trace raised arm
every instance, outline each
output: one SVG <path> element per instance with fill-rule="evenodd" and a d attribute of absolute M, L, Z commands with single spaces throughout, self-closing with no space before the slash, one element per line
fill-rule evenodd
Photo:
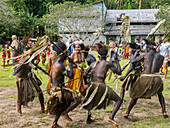
<path fill-rule="evenodd" d="M 132 65 L 133 64 L 140 61 L 140 60 L 144 59 L 145 53 L 142 54 L 138 57 L 131 61 Z"/>
<path fill-rule="evenodd" d="M 120 77 L 121 82 L 122 81 L 128 76 L 131 71 L 132 73 L 133 68 L 133 64 L 130 64 L 130 66 L 128 70 L 125 75 Z"/>
<path fill-rule="evenodd" d="M 111 62 L 107 62 L 109 63 L 109 67 L 113 72 L 114 73 L 119 74 L 117 75 L 121 75 L 121 68 L 119 62 L 118 58 L 117 60 L 116 58 L 115 64 L 114 66 Z"/>

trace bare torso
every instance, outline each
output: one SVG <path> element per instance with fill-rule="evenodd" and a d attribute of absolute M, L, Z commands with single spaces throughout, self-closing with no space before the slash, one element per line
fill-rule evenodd
<path fill-rule="evenodd" d="M 86 73 L 91 71 L 89 70 L 93 70 L 92 72 L 92 82 L 104 82 L 106 77 L 106 72 L 107 74 L 108 69 L 110 69 L 115 73 L 120 75 L 121 73 L 120 64 L 119 66 L 119 63 L 117 67 L 110 62 L 109 62 L 105 60 L 100 60 L 96 62 L 93 62 L 90 66 L 86 71 Z M 96 65 L 94 69 L 93 69 L 94 65 Z"/>
<path fill-rule="evenodd" d="M 155 52 L 157 51 L 149 51 L 151 52 L 147 52 L 142 54 L 131 63 L 135 63 L 142 59 L 144 59 L 144 72 L 143 70 L 142 74 L 151 74 L 158 73 L 160 69 L 162 66 L 164 58 L 163 56 L 157 53 Z"/>
<path fill-rule="evenodd" d="M 52 66 L 52 79 L 53 87 L 61 86 L 59 85 L 64 83 L 64 74 L 63 74 L 65 70 L 65 68 L 64 63 L 60 62 L 57 60 Z"/>

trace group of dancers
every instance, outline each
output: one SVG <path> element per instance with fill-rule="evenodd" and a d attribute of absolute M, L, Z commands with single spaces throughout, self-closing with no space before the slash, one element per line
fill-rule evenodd
<path fill-rule="evenodd" d="M 159 74 L 159 71 L 162 66 L 164 59 L 164 57 L 156 52 L 156 45 L 153 41 L 145 40 L 146 48 L 145 52 L 142 52 L 141 48 L 136 44 L 130 44 L 134 51 L 131 57 L 129 62 L 130 66 L 125 76 L 121 76 L 123 70 L 119 63 L 120 60 L 117 52 L 111 51 L 111 61 L 106 61 L 108 53 L 108 50 L 102 45 L 96 43 L 96 48 L 98 55 L 99 59 L 97 60 L 90 54 L 88 54 L 89 48 L 84 46 L 82 43 L 78 43 L 74 44 L 74 52 L 70 56 L 66 45 L 62 42 L 52 42 L 51 48 L 52 50 L 49 59 L 48 73 L 51 83 L 47 86 L 52 85 L 48 89 L 49 96 L 46 107 L 46 109 L 44 105 L 44 100 L 43 93 L 40 87 L 41 83 L 40 79 L 33 73 L 32 69 L 32 65 L 37 66 L 35 63 L 36 57 L 31 62 L 19 64 L 14 70 L 18 79 L 17 84 L 18 92 L 17 111 L 22 115 L 21 105 L 27 106 L 28 102 L 33 100 L 35 96 L 38 96 L 41 106 L 41 112 L 45 112 L 56 116 L 52 124 L 53 128 L 59 127 L 58 120 L 61 116 L 67 120 L 72 121 L 68 114 L 68 113 L 74 109 L 79 105 L 84 109 L 88 110 L 87 124 L 95 121 L 91 119 L 91 111 L 97 109 L 106 108 L 113 100 L 115 103 L 111 114 L 109 117 L 108 121 L 112 123 L 114 127 L 120 126 L 115 122 L 114 118 L 117 112 L 120 108 L 123 102 L 125 90 L 129 90 L 129 94 L 131 101 L 124 117 L 128 118 L 130 112 L 136 103 L 139 98 L 149 98 L 157 93 L 159 101 L 161 105 L 162 111 L 164 118 L 168 118 L 165 106 L 165 101 L 162 93 L 163 89 L 163 83 L 161 78 Z M 108 70 L 120 76 L 119 79 L 123 82 L 121 91 L 119 96 L 113 89 L 106 85 L 105 80 L 107 76 Z M 86 65 L 85 63 L 87 60 L 88 68 L 85 69 Z M 65 79 L 68 78 L 68 81 Z"/>

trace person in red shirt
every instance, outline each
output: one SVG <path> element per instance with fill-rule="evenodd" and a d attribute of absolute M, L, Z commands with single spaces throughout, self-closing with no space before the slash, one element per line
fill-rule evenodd
<path fill-rule="evenodd" d="M 5 45 L 2 45 L 2 55 L 3 63 L 3 67 L 5 64 L 6 56 L 6 52 Z M 5 68 L 5 67 L 4 66 L 4 68 Z"/>
<path fill-rule="evenodd" d="M 11 55 L 9 48 L 9 41 L 6 45 L 7 51 L 6 50 L 7 58 L 10 59 Z M 7 63 L 8 65 L 10 60 L 7 60 Z"/>

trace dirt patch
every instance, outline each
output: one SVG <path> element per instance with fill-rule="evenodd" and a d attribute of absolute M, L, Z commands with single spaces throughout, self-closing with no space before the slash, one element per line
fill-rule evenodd
<path fill-rule="evenodd" d="M 37 98 L 31 103 L 29 103 L 29 107 L 30 105 L 32 109 L 22 108 L 23 113 L 21 117 L 16 111 L 17 93 L 17 88 L 15 87 L 1 87 L 0 90 L 0 122 L 0 128 L 28 128 L 26 127 L 35 128 L 50 128 L 52 121 L 53 123 L 54 116 L 43 114 L 40 113 L 40 106 L 39 102 Z M 161 109 L 158 100 L 156 96 L 155 96 L 150 100 L 139 100 L 138 103 L 132 111 L 128 120 L 123 118 L 123 116 L 127 108 L 128 104 L 131 100 L 129 98 L 125 98 L 123 108 L 122 110 L 119 110 L 115 117 L 115 121 L 120 125 L 120 128 L 124 128 L 132 126 L 134 122 L 135 122 L 148 118 L 152 115 L 153 116 L 160 116 L 161 114 Z M 114 103 L 113 105 L 109 106 L 109 109 L 103 110 L 98 110 L 94 111 L 92 115 L 95 120 L 95 122 L 91 124 L 86 124 L 87 112 L 86 110 L 80 110 L 80 106 L 79 105 L 76 109 L 69 113 L 70 116 L 73 120 L 73 122 L 68 122 L 61 117 L 60 118 L 58 124 L 64 128 L 74 127 L 75 128 L 113 128 L 112 124 L 111 124 L 107 121 L 113 107 L 114 107 Z M 166 102 L 167 110 L 170 109 L 170 99 L 166 99 Z M 48 96 L 46 93 L 44 96 L 46 102 Z M 127 94 L 126 92 L 126 96 L 128 96 Z"/>

